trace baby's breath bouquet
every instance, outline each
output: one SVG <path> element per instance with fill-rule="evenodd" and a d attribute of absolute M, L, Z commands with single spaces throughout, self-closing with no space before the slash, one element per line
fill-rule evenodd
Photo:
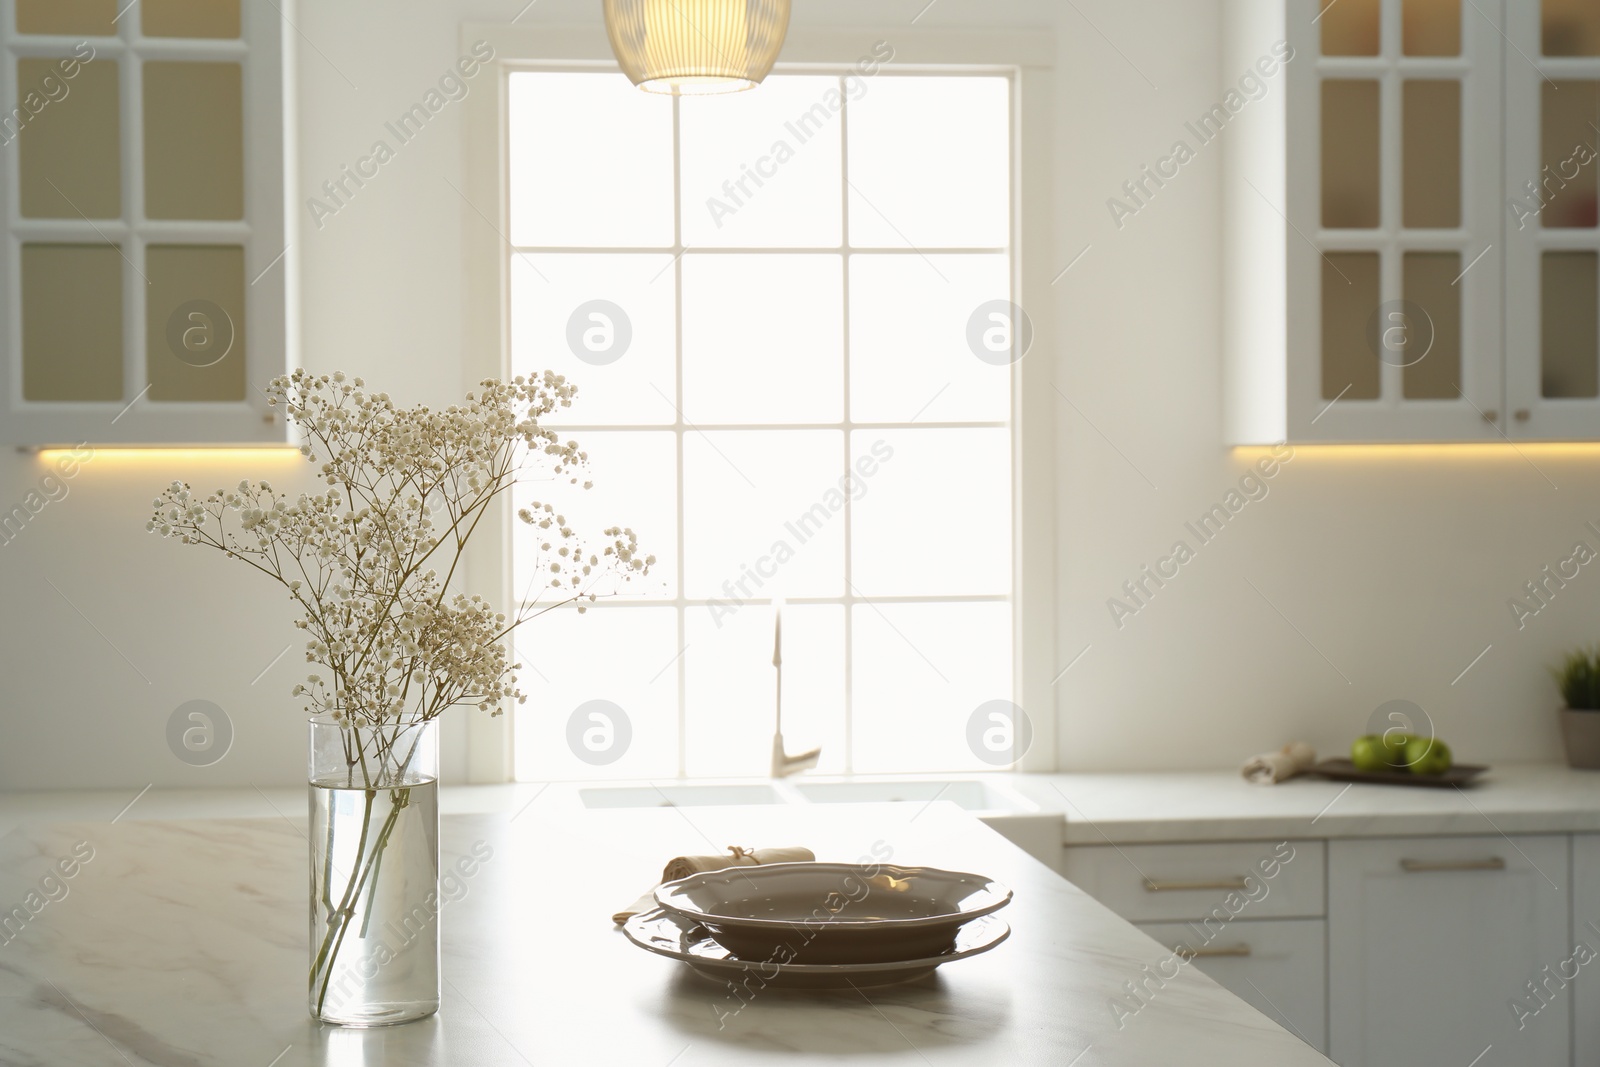
<path fill-rule="evenodd" d="M 365 910 L 355 942 L 369 940 L 385 850 L 404 837 L 402 818 L 419 783 L 435 805 L 434 780 L 418 771 L 420 729 L 452 706 L 472 706 L 494 714 L 525 697 L 517 690 L 506 639 L 519 625 L 560 606 L 586 604 L 649 572 L 655 557 L 640 554 L 632 529 L 608 527 L 603 546 L 589 547 L 551 502 L 532 502 L 518 512 L 539 545 L 536 572 L 549 578 L 508 616 L 480 597 L 455 590 L 466 545 L 499 498 L 523 481 L 567 482 L 588 489 L 586 454 L 540 421 L 571 404 L 577 388 L 558 375 L 485 381 L 460 404 L 440 410 L 396 407 L 387 394 L 368 392 L 360 378 L 299 372 L 273 380 L 267 396 L 300 432 L 302 454 L 316 467 L 326 490 L 290 496 L 261 480 L 199 496 L 186 483 L 174 482 L 155 499 L 149 531 L 222 552 L 278 583 L 298 607 L 312 673 L 293 692 L 315 719 L 331 726 L 339 748 L 332 775 L 313 770 L 312 785 L 360 796 L 359 844 L 341 853 L 330 814 L 323 848 L 313 832 L 314 891 L 324 898 L 313 902 L 312 1012 L 338 1022 L 328 1001 L 338 954 L 358 910 Z"/>
<path fill-rule="evenodd" d="M 280 583 L 304 614 L 295 624 L 307 633 L 306 660 L 323 668 L 294 689 L 309 709 L 367 731 L 432 719 L 454 705 L 472 705 L 499 715 L 510 700 L 520 701 L 504 640 L 517 626 L 556 607 L 593 600 L 622 581 L 646 574 L 655 558 L 641 555 L 632 529 L 613 527 L 603 531 L 610 542 L 594 554 L 550 503 L 533 502 L 518 518 L 537 529 L 542 557 L 535 570 L 551 575 L 548 586 L 509 619 L 479 596 L 448 593 L 470 538 L 498 498 L 522 480 L 563 478 L 576 485 L 587 464 L 586 454 L 539 421 L 571 403 L 577 388 L 558 375 L 481 382 L 481 391 L 442 411 L 397 408 L 386 393 L 366 393 L 362 379 L 298 372 L 273 380 L 266 393 L 305 437 L 300 451 L 319 471 L 327 491 L 290 497 L 263 481 L 197 496 L 189 485 L 174 481 L 155 501 L 149 531 L 221 551 Z"/>

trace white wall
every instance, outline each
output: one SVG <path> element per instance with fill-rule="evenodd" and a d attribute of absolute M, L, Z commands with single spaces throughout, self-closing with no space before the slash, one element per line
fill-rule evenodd
<path fill-rule="evenodd" d="M 1057 383 L 1090 421 L 1060 403 L 1060 664 L 1093 645 L 1058 684 L 1061 763 L 1072 769 L 1219 767 L 1295 736 L 1341 749 L 1379 703 L 1397 697 L 1422 703 L 1464 760 L 1559 758 L 1554 689 L 1543 669 L 1564 647 L 1600 636 L 1600 574 L 1584 573 L 1520 633 L 1505 602 L 1544 565 L 1565 557 L 1588 519 L 1600 520 L 1598 452 L 1555 454 L 1298 451 L 1254 503 L 1120 631 L 1104 603 L 1183 534 L 1183 525 L 1222 497 L 1250 461 L 1220 446 L 1220 151 L 1213 144 L 1119 231 L 1104 204 L 1142 164 L 1154 161 L 1239 72 L 1220 69 L 1217 3 L 1192 0 L 1075 0 L 938 0 L 917 26 L 1048 26 L 1058 36 L 1055 240 L 1062 267 L 1087 244 L 1092 249 L 1056 286 L 1058 343 L 1028 358 L 1054 360 Z M 302 672 L 295 649 L 251 684 L 295 634 L 286 604 L 237 568 L 142 532 L 150 496 L 174 477 L 208 488 L 249 476 L 291 481 L 295 461 L 252 454 L 132 456 L 101 452 L 11 545 L 0 545 L 0 602 L 6 606 L 0 665 L 0 787 L 292 784 L 303 770 L 301 721 L 288 691 Z M 319 230 L 300 216 L 304 363 L 363 374 L 405 402 L 442 402 L 462 392 L 462 233 L 478 221 L 447 183 L 462 184 L 460 114 L 445 113 Z M 457 57 L 460 21 L 508 21 L 526 0 L 316 0 L 299 11 L 299 179 L 309 192 L 355 157 Z M 229 756 L 209 769 L 185 766 L 168 752 L 163 729 L 172 710 L 189 699 L 209 699 L 227 710 L 237 734 Z M 795 23 L 906 26 L 926 0 L 856 4 L 799 0 Z M 19 501 L 45 471 L 37 456 L 0 455 L 0 503 Z M 594 0 L 541 0 L 522 14 L 522 24 L 569 24 L 598 18 Z M 1454 687 L 1449 683 L 1490 642 L 1494 648 Z"/>
<path fill-rule="evenodd" d="M 1220 145 L 1213 144 L 1119 230 L 1104 203 L 1144 163 L 1152 162 L 1243 70 L 1220 69 L 1217 8 L 1213 4 L 1108 2 L 1078 6 L 1122 53 L 1069 12 L 1060 23 L 1059 233 L 1063 264 L 1088 242 L 1094 248 L 1061 283 L 1059 381 L 1104 437 L 1068 409 L 1060 434 L 1061 663 L 1093 646 L 1059 683 L 1060 761 L 1071 769 L 1228 766 L 1250 753 L 1299 737 L 1336 756 L 1388 699 L 1421 704 L 1464 762 L 1559 759 L 1558 695 L 1544 668 L 1567 647 L 1600 639 L 1600 574 L 1584 573 L 1520 631 L 1506 602 L 1545 565 L 1566 557 L 1579 538 L 1600 549 L 1584 522 L 1599 518 L 1600 450 L 1397 450 L 1302 449 L 1269 483 L 1270 496 L 1250 504 L 1120 631 L 1104 602 L 1187 533 L 1182 525 L 1222 499 L 1249 461 L 1220 447 Z M 1451 682 L 1489 644 L 1492 648 L 1456 685 Z"/>

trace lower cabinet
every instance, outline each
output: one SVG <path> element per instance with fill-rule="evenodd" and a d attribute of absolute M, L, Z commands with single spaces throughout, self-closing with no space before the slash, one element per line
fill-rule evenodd
<path fill-rule="evenodd" d="M 1569 839 L 1565 834 L 1331 841 L 1328 846 L 1329 1014 L 1330 1057 L 1344 1067 L 1444 1064 L 1466 1066 L 1569 1067 L 1574 944 L 1569 923 Z M 1600 1063 L 1592 1051 L 1580 1064 Z M 1583 1026 L 1597 1026 L 1592 1009 Z"/>
<path fill-rule="evenodd" d="M 1190 964 L 1344 1067 L 1600 1067 L 1600 834 L 1457 836 L 1065 847 L 1063 870 L 1068 878 L 1168 948 L 1193 955 Z"/>
<path fill-rule="evenodd" d="M 1594 959 L 1581 966 L 1573 982 L 1574 1036 L 1574 1064 L 1580 1066 L 1600 1064 L 1600 835 L 1580 834 L 1573 837 L 1573 954 L 1596 955 Z"/>
<path fill-rule="evenodd" d="M 1191 956 L 1190 965 L 1244 1000 L 1319 1051 L 1327 1052 L 1326 991 L 1325 852 L 1322 840 L 1292 840 L 1108 846 L 1067 846 L 1062 869 L 1067 878 L 1168 948 Z"/>
<path fill-rule="evenodd" d="M 1154 939 L 1175 951 L 1192 953 L 1191 965 L 1321 1052 L 1327 1052 L 1326 1013 L 1326 924 L 1319 920 L 1242 920 L 1232 924 L 1209 944 L 1196 948 L 1196 926 L 1185 923 L 1144 923 L 1136 925 Z"/>

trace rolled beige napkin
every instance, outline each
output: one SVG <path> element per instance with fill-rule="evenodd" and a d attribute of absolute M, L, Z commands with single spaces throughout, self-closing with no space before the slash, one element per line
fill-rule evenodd
<path fill-rule="evenodd" d="M 1297 775 L 1316 763 L 1315 750 L 1306 742 L 1290 742 L 1276 752 L 1262 754 L 1251 758 L 1241 768 L 1242 777 L 1255 784 L 1275 784 Z"/>
<path fill-rule="evenodd" d="M 659 884 L 679 879 L 696 873 L 725 869 L 730 867 L 777 863 L 814 861 L 816 857 L 812 851 L 803 847 L 789 847 L 749 850 L 731 845 L 726 855 L 681 856 L 671 859 L 665 867 Z M 622 911 L 614 913 L 613 920 L 619 927 L 634 915 L 656 907 L 652 889 Z"/>

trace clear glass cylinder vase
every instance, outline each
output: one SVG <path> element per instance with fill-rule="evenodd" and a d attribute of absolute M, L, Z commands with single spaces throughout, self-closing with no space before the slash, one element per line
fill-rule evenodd
<path fill-rule="evenodd" d="M 357 726 L 318 716 L 309 722 L 310 961 L 308 987 L 308 1010 L 319 1022 L 356 1027 L 390 1025 L 436 1013 L 440 1003 L 438 860 L 438 746 L 436 721 Z"/>

